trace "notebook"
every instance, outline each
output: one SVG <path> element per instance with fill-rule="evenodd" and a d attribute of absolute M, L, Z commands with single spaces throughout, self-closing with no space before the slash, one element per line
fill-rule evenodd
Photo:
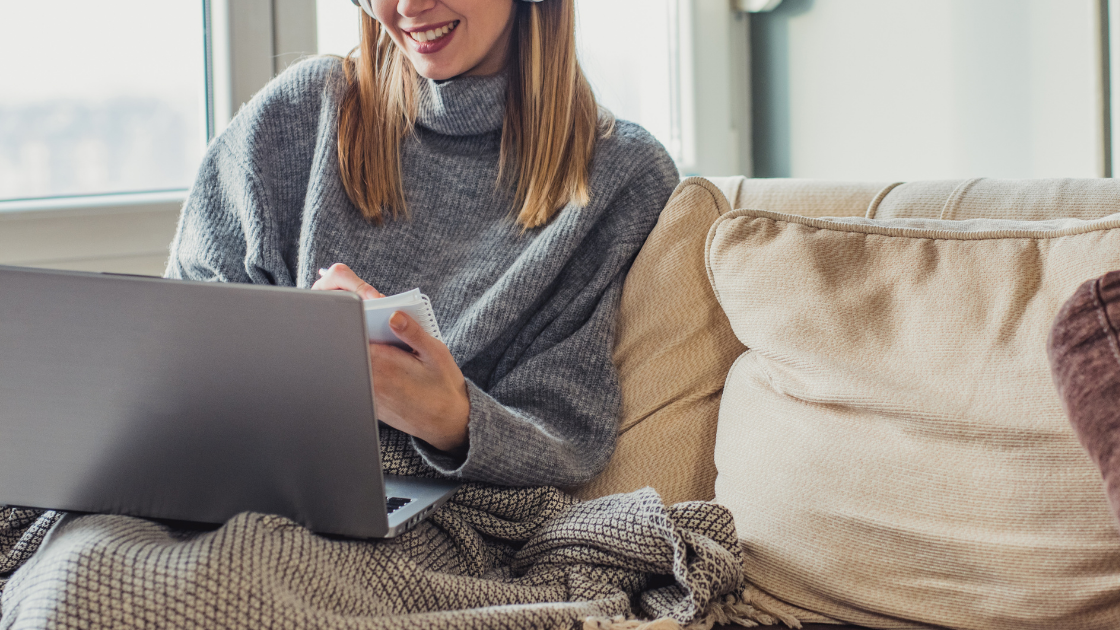
<path fill-rule="evenodd" d="M 443 341 L 429 298 L 417 288 L 400 294 L 364 301 L 365 316 L 369 342 L 393 345 L 406 350 L 412 350 L 409 346 L 399 339 L 389 326 L 389 319 L 395 312 L 400 311 L 408 315 L 414 320 L 430 335 L 438 340 Z"/>

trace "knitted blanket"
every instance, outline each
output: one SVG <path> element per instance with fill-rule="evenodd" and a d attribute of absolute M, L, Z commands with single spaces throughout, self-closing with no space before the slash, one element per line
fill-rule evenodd
<path fill-rule="evenodd" d="M 743 588 L 742 559 L 731 514 L 722 506 L 698 501 L 666 507 L 651 488 L 581 503 L 555 488 L 511 488 L 469 483 L 426 521 L 394 540 L 358 541 L 319 536 L 282 517 L 249 513 L 238 515 L 214 531 L 194 531 L 127 516 L 73 515 L 8 508 L 0 509 L 0 575 L 7 577 L 0 600 L 0 627 L 85 628 L 107 627 L 244 628 L 549 628 L 634 626 L 633 618 L 672 620 L 671 626 L 736 621 L 746 626 L 774 620 L 736 598 Z M 387 473 L 434 475 L 396 431 L 382 431 L 382 453 Z"/>

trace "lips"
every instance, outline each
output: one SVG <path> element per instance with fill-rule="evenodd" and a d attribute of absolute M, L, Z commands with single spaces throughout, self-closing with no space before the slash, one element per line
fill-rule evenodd
<path fill-rule="evenodd" d="M 425 30 L 419 29 L 405 32 L 414 41 L 421 44 L 437 41 L 445 37 L 458 27 L 460 22 L 458 20 Z"/>

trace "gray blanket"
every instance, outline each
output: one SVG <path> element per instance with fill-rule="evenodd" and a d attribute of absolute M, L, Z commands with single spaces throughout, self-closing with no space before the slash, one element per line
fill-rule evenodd
<path fill-rule="evenodd" d="M 173 627 L 178 628 L 549 628 L 633 626 L 632 618 L 667 619 L 681 624 L 737 621 L 745 626 L 773 620 L 736 598 L 744 586 L 741 557 L 732 517 L 724 507 L 699 501 L 666 508 L 652 489 L 582 503 L 554 488 L 513 488 L 468 484 L 428 520 L 398 539 L 372 542 L 323 538 L 282 517 L 248 513 L 239 515 L 214 531 L 187 531 L 132 517 L 100 515 L 77 516 L 6 508 L 0 511 L 0 575 L 10 578 L 3 587 L 1 628 Z M 383 431 L 382 450 L 388 473 L 432 475 L 398 432 Z"/>

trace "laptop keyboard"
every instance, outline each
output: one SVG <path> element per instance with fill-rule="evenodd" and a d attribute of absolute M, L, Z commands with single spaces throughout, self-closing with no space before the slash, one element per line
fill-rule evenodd
<path fill-rule="evenodd" d="M 397 497 L 387 497 L 387 511 L 390 515 L 402 507 L 412 502 L 413 499 Z"/>

